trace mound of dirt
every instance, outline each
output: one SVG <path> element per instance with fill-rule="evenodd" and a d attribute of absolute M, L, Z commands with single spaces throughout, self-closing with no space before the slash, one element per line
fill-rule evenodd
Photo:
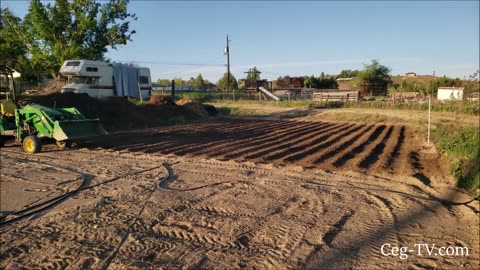
<path fill-rule="evenodd" d="M 158 95 L 153 95 L 150 97 L 150 101 L 149 99 L 148 104 L 154 105 L 158 105 L 171 104 L 169 105 L 175 104 L 174 100 L 172 98 Z"/>
<path fill-rule="evenodd" d="M 195 116 L 198 117 L 206 117 L 209 115 L 207 111 L 202 104 L 195 102 L 194 102 L 185 103 L 185 104 L 181 106 L 190 112 Z"/>
<path fill-rule="evenodd" d="M 183 98 L 181 99 L 177 101 L 176 100 L 176 104 L 182 106 L 188 103 L 194 103 L 194 101 L 192 99 L 188 98 Z"/>
<path fill-rule="evenodd" d="M 86 118 L 99 118 L 104 126 L 108 130 L 115 130 L 135 128 L 143 128 L 161 125 L 167 122 L 178 121 L 182 121 L 190 119 L 198 119 L 206 117 L 210 114 L 200 103 L 191 103 L 190 105 L 182 106 L 176 105 L 171 99 L 153 96 L 147 104 L 137 105 L 133 104 L 123 97 L 117 97 L 113 96 L 102 99 L 91 98 L 88 94 L 62 93 L 54 93 L 49 95 L 35 96 L 30 97 L 30 102 L 53 108 L 72 107 L 76 107 Z"/>
<path fill-rule="evenodd" d="M 218 114 L 218 112 L 214 106 L 213 105 L 203 104 L 199 102 L 193 100 L 189 98 L 182 98 L 175 103 L 183 107 L 193 114 L 194 116 L 201 117 L 213 116 Z"/>

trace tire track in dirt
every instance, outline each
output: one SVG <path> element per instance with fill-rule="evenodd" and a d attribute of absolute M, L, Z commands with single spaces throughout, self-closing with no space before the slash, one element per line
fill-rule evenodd
<path fill-rule="evenodd" d="M 192 221 L 192 217 L 203 213 L 207 213 L 207 217 L 218 215 L 224 220 L 224 218 L 230 218 L 233 220 L 237 220 L 242 217 L 255 219 L 256 221 L 265 219 L 258 216 L 254 213 L 235 213 L 223 208 L 208 206 L 212 204 L 207 203 L 207 199 L 221 198 L 218 193 L 208 195 L 208 198 L 204 197 L 200 200 L 195 200 L 196 204 L 203 202 L 205 206 L 200 205 L 190 207 L 186 210 L 178 212 L 171 218 L 174 220 L 179 220 L 178 226 L 173 223 L 167 223 L 160 221 L 165 219 L 165 217 L 160 218 L 153 226 L 151 230 L 158 234 L 154 237 L 168 241 L 172 241 L 178 245 L 186 246 L 190 249 L 201 245 L 203 250 L 210 252 L 225 252 L 234 254 L 243 253 L 241 254 L 250 253 L 255 254 L 259 252 L 258 248 L 246 247 L 234 239 L 230 240 L 218 233 L 203 232 L 206 227 L 209 231 L 216 228 L 212 226 L 199 226 Z M 187 219 L 187 223 L 181 221 Z M 223 194 L 224 197 L 229 195 Z M 188 224 L 194 224 L 193 226 Z M 184 257 L 182 254 L 180 257 Z"/>
<path fill-rule="evenodd" d="M 396 227 L 397 225 L 397 219 L 393 212 L 392 202 L 386 198 L 366 191 L 365 199 L 371 203 L 376 209 L 380 215 L 380 217 L 378 221 L 368 223 L 367 230 L 367 241 L 368 245 L 359 252 L 358 256 L 358 260 L 377 260 L 380 262 L 386 260 L 379 251 L 379 247 L 384 243 L 388 243 L 394 246 L 399 246 L 399 240 Z M 378 232 L 382 228 L 387 231 L 387 234 L 379 238 L 375 232 Z"/>
<path fill-rule="evenodd" d="M 115 236 L 115 233 L 109 230 L 109 226 L 113 226 L 118 230 L 127 230 L 123 224 L 127 224 L 137 216 L 130 211 L 134 211 L 139 207 L 134 207 L 138 200 L 145 196 L 145 192 L 141 189 L 139 194 L 133 194 L 134 199 L 130 198 L 131 203 L 125 200 L 123 205 L 116 205 L 120 200 L 113 200 L 108 197 L 101 197 L 99 201 L 91 206 L 77 207 L 73 220 L 75 221 L 74 226 L 66 225 L 55 220 L 45 224 L 39 223 L 35 226 L 30 227 L 24 233 L 29 236 L 24 238 L 29 241 L 29 245 L 36 244 L 36 250 L 48 249 L 49 246 L 58 242 L 68 242 L 73 241 L 77 242 L 81 245 L 91 245 L 93 248 L 83 252 L 92 257 L 105 258 L 118 242 Z M 69 256 L 63 254 L 59 257 L 48 257 L 38 263 L 31 264 L 44 269 L 64 269 L 68 267 L 72 267 L 72 263 L 76 262 Z M 137 183 L 142 180 L 137 177 L 125 177 L 125 181 L 135 181 Z M 130 195 L 120 197 L 120 199 L 130 197 Z M 17 240 L 15 244 L 21 244 Z M 43 238 L 43 242 L 38 240 Z M 92 208 L 96 210 L 92 212 Z M 55 219 L 55 216 L 50 217 Z M 82 197 L 89 197 L 88 195 Z M 61 226 L 56 224 L 63 224 Z"/>
<path fill-rule="evenodd" d="M 119 185 L 103 186 L 91 193 L 81 193 L 76 203 L 45 216 L 18 224 L 15 228 L 1 228 L 0 267 L 8 269 L 31 268 L 47 268 L 97 269 L 114 253 L 109 269 L 188 269 L 235 268 L 258 269 L 302 269 L 312 265 L 316 269 L 323 265 L 314 263 L 337 253 L 342 268 L 370 268 L 377 266 L 388 269 L 400 265 L 379 255 L 379 233 L 396 227 L 396 215 L 407 213 L 417 202 L 406 193 L 419 194 L 411 185 L 394 179 L 373 177 L 350 173 L 328 173 L 318 169 L 305 169 L 292 166 L 276 166 L 247 162 L 223 161 L 177 157 L 163 157 L 133 153 L 114 153 L 96 150 L 101 159 L 89 158 L 96 152 L 78 153 L 86 164 L 80 164 L 80 159 L 65 159 L 69 166 L 90 166 L 101 160 L 123 164 L 117 168 L 129 171 L 136 166 L 148 166 L 169 161 L 172 175 L 164 189 L 158 189 L 149 201 L 144 202 L 154 185 L 154 174 L 145 174 L 140 177 L 128 177 Z M 364 159 L 376 149 L 376 143 L 387 137 L 390 128 L 386 127 L 374 141 L 364 147 L 365 153 L 359 155 Z M 461 266 L 463 262 L 441 258 L 436 261 L 437 265 Z M 427 265 L 425 261 L 411 256 L 408 266 Z M 393 150 L 396 140 L 389 138 L 382 155 L 389 155 L 388 148 Z M 398 235 L 388 233 L 385 241 L 398 246 Z M 55 156 L 59 161 L 72 154 L 67 152 L 44 153 Z M 441 232 L 426 231 L 432 239 L 444 239 Z M 374 127 L 363 135 L 366 139 L 375 132 Z M 18 241 L 27 231 L 30 238 L 24 238 L 23 244 Z M 136 215 L 143 206 L 145 210 L 141 216 Z M 326 135 L 318 133 L 311 141 Z M 342 126 L 344 132 L 354 127 Z M 424 164 L 419 151 L 419 165 Z M 454 239 L 476 239 L 463 236 Z M 407 149 L 406 156 L 416 149 Z M 88 169 L 105 173 L 103 169 Z M 55 255 L 44 256 L 54 250 Z M 350 147 L 359 147 L 360 141 Z M 373 189 L 368 193 L 364 189 Z M 8 249 L 5 253 L 5 242 Z"/>
<path fill-rule="evenodd" d="M 327 231 L 323 236 L 323 240 L 324 244 L 330 248 L 334 248 L 333 244 L 332 244 L 336 237 L 343 229 L 343 228 L 347 222 L 355 212 L 356 211 L 348 211 Z"/>
<path fill-rule="evenodd" d="M 269 268 L 279 267 L 279 263 L 290 260 L 290 255 L 295 251 L 309 227 L 304 223 L 311 224 L 317 218 L 308 215 L 315 211 L 307 198 L 299 195 L 295 195 L 286 201 L 278 208 L 273 211 L 263 223 L 259 224 L 254 232 L 249 234 L 247 239 L 261 247 L 262 252 L 257 257 L 253 259 L 254 263 Z M 278 247 L 277 249 L 269 249 L 264 246 L 272 244 Z M 298 225 L 300 215 L 305 218 Z"/>

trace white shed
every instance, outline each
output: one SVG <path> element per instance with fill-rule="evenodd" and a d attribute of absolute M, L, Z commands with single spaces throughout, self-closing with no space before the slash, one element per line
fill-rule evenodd
<path fill-rule="evenodd" d="M 437 99 L 440 100 L 463 100 L 463 98 L 464 88 L 454 87 L 440 87 L 438 88 Z"/>

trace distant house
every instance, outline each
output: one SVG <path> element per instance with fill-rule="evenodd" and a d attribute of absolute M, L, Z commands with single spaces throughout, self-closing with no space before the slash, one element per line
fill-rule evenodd
<path fill-rule="evenodd" d="M 406 75 L 404 76 L 409 77 L 416 77 L 416 73 L 414 72 L 409 72 L 404 74 Z"/>
<path fill-rule="evenodd" d="M 437 95 L 437 99 L 440 100 L 463 100 L 464 88 L 456 87 L 439 87 L 438 90 Z"/>

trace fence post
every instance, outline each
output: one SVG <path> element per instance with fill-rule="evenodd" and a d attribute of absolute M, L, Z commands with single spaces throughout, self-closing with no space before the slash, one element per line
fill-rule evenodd
<path fill-rule="evenodd" d="M 427 145 L 430 145 L 430 132 L 431 116 L 431 95 L 429 95 L 429 100 L 428 98 L 429 103 L 427 104 L 429 104 L 428 111 L 428 124 L 427 141 Z"/>

